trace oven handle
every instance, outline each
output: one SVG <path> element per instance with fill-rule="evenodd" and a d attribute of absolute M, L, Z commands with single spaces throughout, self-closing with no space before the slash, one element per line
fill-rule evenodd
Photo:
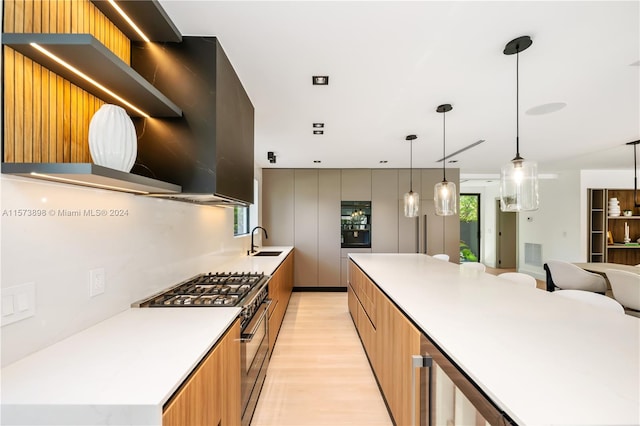
<path fill-rule="evenodd" d="M 254 326 L 250 333 L 246 334 L 243 334 L 240 340 L 242 342 L 250 342 L 253 338 L 259 328 L 261 323 L 268 313 L 268 309 L 272 302 L 272 299 L 265 299 L 260 306 L 265 305 L 264 311 L 256 321 Z"/>

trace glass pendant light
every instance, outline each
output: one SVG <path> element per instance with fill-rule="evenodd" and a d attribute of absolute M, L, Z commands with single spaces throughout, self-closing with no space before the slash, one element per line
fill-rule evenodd
<path fill-rule="evenodd" d="M 457 214 L 457 192 L 455 183 L 446 181 L 446 170 L 445 166 L 446 160 L 446 112 L 451 111 L 453 107 L 449 104 L 444 104 L 437 107 L 436 111 L 443 114 L 443 157 L 442 161 L 443 167 L 443 181 L 435 185 L 434 192 L 435 213 L 439 216 L 451 216 Z"/>
<path fill-rule="evenodd" d="M 516 54 L 516 156 L 507 164 L 502 167 L 501 172 L 500 197 L 501 210 L 507 212 L 530 211 L 537 210 L 539 205 L 537 166 L 536 162 L 530 161 L 526 161 L 520 156 L 519 147 L 519 53 L 527 49 L 532 43 L 530 36 L 522 36 L 507 43 L 503 52 L 506 55 Z"/>
<path fill-rule="evenodd" d="M 419 194 L 412 191 L 412 151 L 413 141 L 418 137 L 415 135 L 409 135 L 404 139 L 410 142 L 410 191 L 404 194 L 404 211 L 405 217 L 417 217 L 419 212 L 420 198 Z"/>

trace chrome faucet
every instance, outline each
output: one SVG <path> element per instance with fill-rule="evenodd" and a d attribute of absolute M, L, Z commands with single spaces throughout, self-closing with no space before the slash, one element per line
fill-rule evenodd
<path fill-rule="evenodd" d="M 251 249 L 249 253 L 250 254 L 252 254 L 256 252 L 255 248 L 258 246 L 254 245 L 254 233 L 256 229 L 262 229 L 264 233 L 265 239 L 269 239 L 268 238 L 267 230 L 264 228 L 260 226 L 257 226 L 253 228 L 251 232 Z"/>

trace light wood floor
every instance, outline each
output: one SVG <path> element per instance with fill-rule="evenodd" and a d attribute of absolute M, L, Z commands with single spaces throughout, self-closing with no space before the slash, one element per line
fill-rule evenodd
<path fill-rule="evenodd" d="M 293 293 L 269 365 L 266 379 L 252 421 L 252 426 L 353 425 L 363 426 L 392 425 L 392 423 L 348 311 L 347 293 L 307 292 Z"/>

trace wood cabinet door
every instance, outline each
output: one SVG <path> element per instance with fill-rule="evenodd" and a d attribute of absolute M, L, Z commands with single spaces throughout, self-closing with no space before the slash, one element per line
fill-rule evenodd
<path fill-rule="evenodd" d="M 269 311 L 269 353 L 272 352 L 286 311 L 291 294 L 293 285 L 293 253 L 292 251 L 277 269 L 274 273 L 269 282 L 269 297 L 272 301 Z"/>
<path fill-rule="evenodd" d="M 415 393 L 412 393 L 412 355 L 420 355 L 420 333 L 413 325 L 395 306 L 388 298 L 384 297 L 378 301 L 377 311 L 378 319 L 377 336 L 378 378 L 396 425 L 410 425 L 412 418 L 412 407 L 415 407 L 415 420 L 419 421 L 420 402 L 412 400 L 412 395 L 420 395 L 419 388 L 419 381 L 416 381 Z"/>
<path fill-rule="evenodd" d="M 334 169 L 323 169 L 319 171 L 318 190 L 318 253 L 318 285 L 324 287 L 330 287 L 345 286 L 340 280 L 341 270 L 340 257 L 341 259 L 340 242 L 340 187 L 341 177 L 340 170 Z"/>
<path fill-rule="evenodd" d="M 296 260 L 294 272 L 294 282 L 296 287 L 313 287 L 318 286 L 318 169 L 295 169 L 294 206 L 294 245 L 296 249 Z M 338 224 L 336 224 L 336 232 L 338 232 Z"/>
<path fill-rule="evenodd" d="M 221 401 L 217 397 L 215 384 L 221 380 L 220 373 L 221 364 L 220 351 L 214 349 L 173 398 L 163 413 L 163 426 L 206 425 L 218 425 L 222 419 L 222 412 Z"/>
<path fill-rule="evenodd" d="M 164 408 L 162 420 L 163 426 L 208 425 L 239 425 L 241 414 L 241 399 L 240 342 L 240 323 L 237 319 L 224 336 L 184 383 Z"/>
<path fill-rule="evenodd" d="M 372 171 L 372 227 L 371 234 L 372 252 L 377 253 L 398 253 L 398 248 L 399 217 L 398 210 L 398 169 L 379 169 Z"/>
<path fill-rule="evenodd" d="M 236 321 L 221 342 L 219 348 L 220 352 L 219 359 L 221 363 L 219 366 L 218 377 L 222 378 L 217 384 L 217 397 L 220 402 L 221 408 L 221 421 L 220 426 L 232 426 L 241 424 L 241 365 L 240 330 L 240 320 Z"/>
<path fill-rule="evenodd" d="M 294 246 L 294 169 L 264 169 L 262 177 L 262 216 L 263 226 L 267 229 L 270 236 L 268 242 L 269 245 L 281 246 Z"/>
<path fill-rule="evenodd" d="M 371 201 L 371 169 L 342 169 L 341 174 L 341 200 L 346 201 Z"/>

